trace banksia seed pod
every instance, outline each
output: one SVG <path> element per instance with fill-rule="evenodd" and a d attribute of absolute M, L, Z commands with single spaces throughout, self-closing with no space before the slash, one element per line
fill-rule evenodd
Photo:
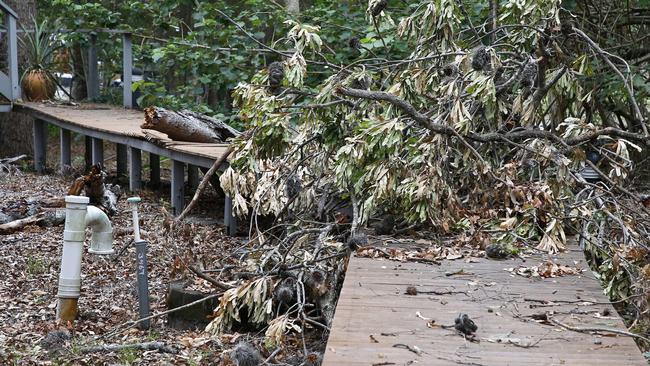
<path fill-rule="evenodd" d="M 275 288 L 273 294 L 273 299 L 275 304 L 278 305 L 283 304 L 287 306 L 293 305 L 296 301 L 296 287 L 295 280 L 290 277 L 281 281 Z"/>
<path fill-rule="evenodd" d="M 272 88 L 276 88 L 280 86 L 284 77 L 284 67 L 282 63 L 277 61 L 272 63 L 268 66 L 268 80 L 269 84 Z"/>
<path fill-rule="evenodd" d="M 487 51 L 485 46 L 480 46 L 482 47 L 477 48 L 472 57 L 471 65 L 474 70 L 480 71 L 488 69 L 491 67 L 490 55 Z"/>
<path fill-rule="evenodd" d="M 354 36 L 349 39 L 348 44 L 351 49 L 356 50 L 360 49 L 361 46 L 359 37 L 355 36 Z"/>
<path fill-rule="evenodd" d="M 534 58 L 530 58 L 530 59 L 525 66 L 522 72 L 520 80 L 521 85 L 526 88 L 530 88 L 534 86 L 538 71 L 538 66 L 537 62 Z"/>
<path fill-rule="evenodd" d="M 478 328 L 476 324 L 470 318 L 467 314 L 460 314 L 455 320 L 455 329 L 462 333 L 466 335 L 471 335 L 476 332 Z"/>
<path fill-rule="evenodd" d="M 388 2 L 387 0 L 379 0 L 371 4 L 370 12 L 372 16 L 372 17 L 376 17 L 380 15 L 382 11 L 386 9 Z"/>
<path fill-rule="evenodd" d="M 351 235 L 348 240 L 347 243 L 348 247 L 352 250 L 355 250 L 368 244 L 368 238 L 366 234 L 362 233 L 356 233 L 358 234 Z"/>

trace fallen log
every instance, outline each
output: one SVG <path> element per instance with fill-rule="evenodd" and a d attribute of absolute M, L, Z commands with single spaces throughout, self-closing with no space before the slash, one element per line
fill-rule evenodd
<path fill-rule="evenodd" d="M 106 175 L 100 164 L 93 165 L 89 173 L 76 179 L 68 190 L 68 195 L 80 196 L 83 191 L 90 201 L 90 204 L 96 206 L 104 211 L 109 217 L 117 212 L 117 202 L 121 194 L 121 190 L 119 186 L 105 183 L 104 179 Z"/>
<path fill-rule="evenodd" d="M 30 225 L 38 225 L 44 227 L 51 227 L 63 224 L 65 220 L 65 209 L 52 209 L 8 222 L 0 225 L 0 235 L 10 234 L 20 230 Z"/>
<path fill-rule="evenodd" d="M 241 133 L 226 124 L 211 117 L 190 111 L 186 110 L 182 110 L 177 112 L 158 107 L 149 107 L 145 109 L 145 121 L 140 127 L 143 129 L 152 129 L 166 134 L 171 140 L 180 141 L 210 143 L 224 142 L 229 138 L 237 137 Z"/>
<path fill-rule="evenodd" d="M 0 235 L 9 234 L 20 230 L 26 226 L 30 225 L 37 224 L 46 218 L 44 213 L 39 213 L 34 215 L 24 218 L 16 220 L 0 225 Z"/>

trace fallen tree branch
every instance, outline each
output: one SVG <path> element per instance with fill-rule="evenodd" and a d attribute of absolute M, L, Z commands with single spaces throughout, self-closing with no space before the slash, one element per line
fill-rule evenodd
<path fill-rule="evenodd" d="M 20 230 L 26 226 L 40 223 L 42 221 L 45 219 L 44 213 L 39 213 L 34 215 L 24 218 L 16 220 L 0 225 L 0 234 L 9 234 L 14 232 Z"/>
<path fill-rule="evenodd" d="M 208 171 L 204 175 L 199 185 L 194 194 L 193 198 L 187 206 L 175 220 L 175 222 L 179 222 L 185 219 L 185 218 L 198 203 L 198 200 L 203 193 L 210 181 L 212 177 L 221 166 L 225 163 L 232 152 L 234 151 L 235 147 L 233 144 L 230 144 L 225 152 L 216 160 Z M 249 138 L 252 134 L 253 130 L 249 130 L 240 137 L 245 140 Z"/>
<path fill-rule="evenodd" d="M 85 347 L 80 349 L 81 353 L 108 352 L 113 352 L 127 349 L 148 350 L 146 351 L 155 350 L 162 352 L 175 354 L 179 352 L 176 349 L 165 344 L 161 342 L 147 342 L 143 343 L 123 344 L 114 344 L 104 345 Z"/>
<path fill-rule="evenodd" d="M 555 324 L 561 327 L 572 331 L 584 333 L 589 332 L 603 332 L 617 334 L 640 339 L 650 343 L 650 338 L 648 338 L 638 334 L 613 328 L 587 327 L 574 327 L 563 323 L 555 319 L 551 318 L 550 321 Z"/>
<path fill-rule="evenodd" d="M 562 139 L 551 131 L 532 128 L 519 128 L 505 133 L 499 132 L 492 132 L 480 134 L 470 132 L 461 136 L 466 139 L 481 143 L 496 142 L 502 142 L 504 138 L 513 141 L 519 141 L 532 138 L 544 139 L 564 145 L 573 146 L 592 140 L 603 135 L 619 137 L 629 139 L 646 145 L 650 145 L 650 136 L 634 133 L 616 128 L 612 127 L 608 127 L 580 135 L 572 138 Z M 389 102 L 401 110 L 421 126 L 435 133 L 454 137 L 458 133 L 453 127 L 436 122 L 424 114 L 420 112 L 410 103 L 390 93 L 378 91 L 370 91 L 339 86 L 335 92 L 346 96 L 364 99 Z"/>
<path fill-rule="evenodd" d="M 209 276 L 202 271 L 197 267 L 195 265 L 191 265 L 187 267 L 189 269 L 199 277 L 207 281 L 216 287 L 223 290 L 228 290 L 234 287 L 232 287 Z"/>
<path fill-rule="evenodd" d="M 154 314 L 150 316 L 136 320 L 127 321 L 115 327 L 110 331 L 98 337 L 97 340 L 104 339 L 108 338 L 121 331 L 130 328 L 139 324 L 145 321 L 160 317 L 180 310 L 188 308 L 206 301 L 215 298 L 219 297 L 223 295 L 223 293 L 216 293 L 218 294 L 213 294 L 176 308 L 170 309 L 169 310 Z"/>

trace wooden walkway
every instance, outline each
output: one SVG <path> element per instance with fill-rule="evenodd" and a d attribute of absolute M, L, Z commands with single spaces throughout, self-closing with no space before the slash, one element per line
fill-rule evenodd
<path fill-rule="evenodd" d="M 61 168 L 71 164 L 71 132 L 86 136 L 86 156 L 91 158 L 93 164 L 104 163 L 104 142 L 116 143 L 117 174 L 129 174 L 129 191 L 139 191 L 142 186 L 142 152 L 149 152 L 150 181 L 156 183 L 160 180 L 160 156 L 168 157 L 172 162 L 171 192 L 170 200 L 173 212 L 179 214 L 184 207 L 185 177 L 189 186 L 198 186 L 199 168 L 209 168 L 228 148 L 228 144 L 208 143 L 199 143 L 172 141 L 165 134 L 151 130 L 143 131 L 140 127 L 144 120 L 144 112 L 100 104 L 82 104 L 71 106 L 48 103 L 24 103 L 13 104 L 13 111 L 31 115 L 35 118 L 34 129 L 34 159 L 35 169 L 39 172 L 45 172 L 47 147 L 47 125 L 51 124 L 60 128 L 60 164 Z M 231 233 L 236 232 L 236 222 L 232 214 L 232 201 L 227 196 L 224 211 L 224 223 Z"/>
<path fill-rule="evenodd" d="M 135 147 L 190 164 L 208 168 L 226 151 L 228 144 L 216 144 L 172 141 L 165 134 L 152 130 L 148 130 L 146 135 L 140 127 L 144 120 L 144 115 L 142 111 L 98 104 L 80 104 L 76 106 L 59 105 L 48 103 L 16 103 L 13 111 L 29 114 L 36 118 L 65 129 L 95 138 Z M 151 139 L 155 139 L 155 143 L 151 143 Z"/>
<path fill-rule="evenodd" d="M 626 329 L 618 315 L 606 298 L 598 281 L 588 269 L 579 275 L 571 275 L 555 278 L 528 278 L 513 274 L 505 269 L 521 266 L 532 267 L 548 260 L 549 256 L 537 255 L 523 261 L 519 259 L 500 261 L 480 259 L 475 263 L 468 263 L 461 259 L 452 261 L 446 260 L 439 266 L 355 257 L 351 258 L 335 316 L 324 359 L 324 366 L 363 365 L 496 365 L 500 366 L 543 365 L 598 365 L 617 366 L 648 365 L 631 337 L 599 334 L 570 331 L 549 322 L 534 320 L 546 315 L 569 326 Z M 438 326 L 452 325 L 458 313 L 466 313 L 476 322 L 478 343 L 468 341 L 454 331 Z M 557 263 L 587 269 L 582 252 L 575 249 L 550 258 Z M 420 293 L 415 296 L 405 294 L 406 286 L 416 286 Z M 442 295 L 421 293 L 432 290 L 451 293 Z"/>

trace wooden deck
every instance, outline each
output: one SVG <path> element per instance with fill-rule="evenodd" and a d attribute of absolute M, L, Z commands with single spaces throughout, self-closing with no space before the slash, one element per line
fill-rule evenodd
<path fill-rule="evenodd" d="M 144 115 L 142 111 L 98 104 L 81 104 L 73 106 L 49 103 L 13 103 L 13 111 L 31 115 L 35 118 L 34 127 L 34 163 L 36 171 L 42 173 L 46 171 L 47 137 L 47 123 L 61 128 L 60 139 L 60 168 L 71 164 L 71 131 L 86 136 L 86 161 L 94 163 L 104 163 L 104 142 L 108 141 L 116 144 L 117 174 L 126 174 L 128 164 L 129 184 L 129 191 L 139 191 L 142 186 L 142 152 L 149 152 L 150 182 L 160 182 L 160 155 L 169 158 L 172 162 L 172 173 L 170 199 L 172 210 L 175 214 L 179 214 L 185 206 L 185 186 L 189 185 L 194 187 L 198 185 L 198 167 L 210 168 L 218 158 L 226 152 L 228 145 L 223 143 L 199 143 L 172 141 L 165 134 L 151 130 L 142 130 L 139 126 L 143 123 Z M 224 205 L 224 223 L 230 233 L 236 232 L 236 220 L 232 214 L 232 200 L 227 196 Z"/>
<path fill-rule="evenodd" d="M 558 326 L 533 320 L 530 315 L 550 313 L 552 318 L 570 326 L 626 329 L 618 315 L 606 298 L 599 283 L 590 271 L 556 278 L 526 278 L 504 270 L 512 267 L 538 265 L 550 257 L 538 255 L 523 261 L 519 259 L 500 261 L 481 259 L 476 263 L 468 263 L 461 259 L 453 261 L 445 260 L 440 266 L 353 257 L 350 261 L 324 358 L 324 366 L 361 365 L 505 365 L 608 365 L 648 365 L 631 337 L 597 334 L 569 331 Z M 468 341 L 451 329 L 445 329 L 436 325 L 452 325 L 458 313 L 467 313 L 478 324 L 477 343 Z M 587 269 L 582 252 L 575 249 L 551 258 L 558 263 Z M 416 286 L 419 291 L 448 291 L 454 294 L 439 295 L 419 293 L 416 297 L 405 294 L 406 286 Z M 431 328 L 423 318 L 431 318 L 435 323 Z M 450 275 L 462 270 L 464 274 Z M 544 300 L 555 301 L 545 305 Z"/>
<path fill-rule="evenodd" d="M 77 106 L 58 105 L 49 103 L 28 103 L 24 102 L 14 104 L 14 111 L 29 114 L 48 123 L 95 138 L 131 146 L 187 163 L 208 168 L 227 150 L 227 144 L 212 144 L 171 141 L 166 135 L 149 129 L 146 135 L 140 127 L 144 119 L 144 115 L 142 111 L 97 104 L 81 104 Z M 155 143 L 150 141 L 153 136 Z"/>

